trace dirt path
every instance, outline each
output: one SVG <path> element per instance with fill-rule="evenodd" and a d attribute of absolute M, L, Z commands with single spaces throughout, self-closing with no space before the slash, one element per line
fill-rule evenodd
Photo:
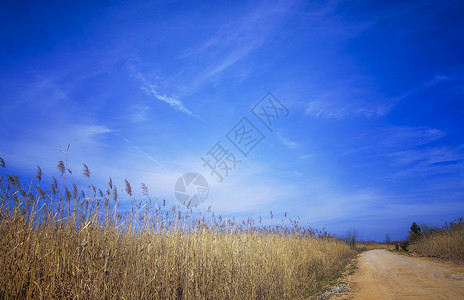
<path fill-rule="evenodd" d="M 362 253 L 358 262 L 358 269 L 355 274 L 348 278 L 348 282 L 351 291 L 344 295 L 340 295 L 332 299 L 464 299 L 464 265 L 459 265 L 452 262 L 443 262 L 430 258 L 403 256 L 383 250 L 373 250 Z"/>

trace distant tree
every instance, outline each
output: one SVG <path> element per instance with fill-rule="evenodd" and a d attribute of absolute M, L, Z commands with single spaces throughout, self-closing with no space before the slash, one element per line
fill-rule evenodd
<path fill-rule="evenodd" d="M 353 229 L 348 231 L 345 237 L 345 240 L 349 243 L 351 248 L 354 249 L 356 248 L 356 242 L 358 237 L 358 233 L 357 230 Z"/>
<path fill-rule="evenodd" d="M 430 235 L 434 233 L 438 233 L 440 230 L 440 229 L 437 224 L 435 227 L 425 224 L 421 224 L 420 226 L 421 230 L 421 235 L 424 236 Z"/>
<path fill-rule="evenodd" d="M 414 222 L 413 222 L 410 228 L 409 235 L 408 239 L 411 241 L 416 241 L 419 237 L 420 239 L 421 233 L 421 227 Z"/>
<path fill-rule="evenodd" d="M 385 243 L 388 245 L 392 244 L 391 243 L 391 239 L 389 235 L 387 233 L 386 236 Z"/>

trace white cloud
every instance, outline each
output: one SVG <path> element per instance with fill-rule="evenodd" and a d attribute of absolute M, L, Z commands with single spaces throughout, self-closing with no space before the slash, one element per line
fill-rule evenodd
<path fill-rule="evenodd" d="M 355 95 L 343 95 L 336 93 L 329 93 L 318 99 L 309 102 L 306 107 L 305 111 L 305 115 L 309 115 L 314 117 L 337 118 L 339 119 L 349 117 L 356 117 L 360 116 L 370 118 L 386 116 L 398 103 L 401 97 L 397 98 L 387 99 L 383 101 L 367 101 Z"/>
<path fill-rule="evenodd" d="M 173 108 L 186 114 L 192 116 L 196 116 L 195 114 L 185 107 L 183 103 L 179 100 L 175 98 L 160 94 L 155 88 L 154 85 L 146 85 L 141 88 L 145 91 L 145 92 L 152 95 L 157 99 L 168 104 Z"/>
<path fill-rule="evenodd" d="M 375 133 L 378 136 L 383 137 L 379 144 L 390 148 L 404 148 L 418 146 L 428 144 L 438 140 L 446 136 L 446 132 L 438 129 L 426 127 L 398 126 L 393 126 L 395 127 L 390 127 L 383 130 L 380 130 Z"/>
<path fill-rule="evenodd" d="M 382 130 L 378 130 L 374 133 L 380 147 L 378 152 L 381 156 L 389 159 L 389 163 L 399 169 L 392 175 L 393 178 L 404 177 L 426 177 L 431 175 L 460 173 L 464 170 L 464 154 L 462 150 L 463 146 L 459 147 L 452 147 L 441 144 L 437 145 L 443 137 L 448 134 L 442 130 L 426 127 L 396 126 L 387 128 Z"/>
<path fill-rule="evenodd" d="M 189 78 L 190 85 L 185 89 L 190 92 L 202 86 L 212 78 L 220 74 L 238 62 L 244 59 L 257 49 L 263 45 L 276 28 L 280 26 L 284 18 L 294 4 L 293 1 L 278 1 L 270 5 L 266 3 L 258 6 L 255 10 L 241 18 L 220 25 L 216 35 L 207 40 L 185 50 L 177 58 L 184 60 L 189 59 L 201 62 L 205 67 L 195 74 L 191 74 L 193 79 Z M 239 76 L 243 76 L 244 72 L 240 72 Z"/>
<path fill-rule="evenodd" d="M 285 137 L 280 134 L 276 134 L 277 138 L 286 146 L 291 148 L 295 148 L 299 146 L 300 145 L 296 142 L 289 139 Z"/>
<path fill-rule="evenodd" d="M 334 85 L 331 90 L 322 90 L 314 96 L 305 106 L 305 115 L 316 117 L 333 118 L 340 119 L 350 117 L 365 117 L 369 118 L 382 117 L 389 113 L 403 100 L 412 96 L 416 96 L 425 90 L 443 82 L 456 81 L 463 81 L 464 77 L 459 73 L 451 74 L 437 74 L 431 79 L 414 88 L 403 92 L 399 95 L 395 97 L 387 97 L 383 95 L 375 95 L 378 93 L 373 89 L 369 87 L 369 83 L 372 82 L 372 78 L 355 78 L 347 82 L 342 82 Z M 360 85 L 364 88 L 355 88 Z"/>
<path fill-rule="evenodd" d="M 138 80 L 141 84 L 141 90 L 150 95 L 155 97 L 156 99 L 165 103 L 169 105 L 174 109 L 187 114 L 194 117 L 198 117 L 184 105 L 182 101 L 174 97 L 165 95 L 158 92 L 157 88 L 155 83 L 151 83 L 143 74 L 136 70 L 133 65 L 128 65 L 128 68 L 132 76 Z"/>
<path fill-rule="evenodd" d="M 128 113 L 129 115 L 129 117 L 128 117 L 131 122 L 142 122 L 147 120 L 147 115 L 150 110 L 150 108 L 148 105 L 136 104 L 131 107 L 130 108 Z"/>
<path fill-rule="evenodd" d="M 69 138 L 77 140 L 80 143 L 96 143 L 105 135 L 114 131 L 109 128 L 101 125 L 87 125 L 83 124 L 72 127 Z"/>
<path fill-rule="evenodd" d="M 147 158 L 165 170 L 167 169 L 160 163 L 160 162 L 144 151 L 138 146 L 134 144 L 127 138 L 118 133 L 116 134 L 121 137 L 125 142 L 132 146 L 135 150 L 139 152 Z"/>
<path fill-rule="evenodd" d="M 464 170 L 464 153 L 458 149 L 454 149 L 443 146 L 441 147 L 437 147 L 422 149 L 413 149 L 393 152 L 386 155 L 391 157 L 396 165 L 401 166 L 401 169 L 394 174 L 394 178 L 407 176 L 410 177 L 423 177 L 440 174 L 461 174 Z"/>

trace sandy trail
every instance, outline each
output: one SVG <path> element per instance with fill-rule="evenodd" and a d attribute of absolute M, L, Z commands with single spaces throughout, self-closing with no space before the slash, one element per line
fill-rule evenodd
<path fill-rule="evenodd" d="M 358 262 L 358 269 L 354 275 L 348 279 L 351 290 L 347 295 L 340 295 L 334 299 L 464 299 L 464 266 L 451 262 L 442 262 L 434 259 L 422 257 L 412 257 L 395 254 L 384 250 L 373 250 L 362 253 Z"/>

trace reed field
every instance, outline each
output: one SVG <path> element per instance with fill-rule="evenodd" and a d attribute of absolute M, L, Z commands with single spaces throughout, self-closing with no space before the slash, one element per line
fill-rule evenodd
<path fill-rule="evenodd" d="M 42 172 L 39 167 L 32 183 L 22 184 L 17 176 L 6 174 L 5 162 L 0 159 L 0 190 L 1 196 L 0 225 L 0 299 L 262 299 L 292 299 L 306 297 L 327 281 L 336 276 L 356 253 L 347 243 L 324 232 L 302 227 L 295 222 L 282 226 L 265 226 L 250 219 L 239 222 L 234 219 L 226 219 L 211 213 L 201 215 L 178 207 L 167 208 L 163 202 L 156 206 L 151 201 L 146 186 L 142 184 L 143 201 L 134 199 L 131 184 L 126 180 L 123 190 L 117 188 L 110 180 L 104 192 L 91 184 L 80 191 L 76 184 L 66 182 L 66 174 L 70 172 L 62 161 L 58 166 L 61 176 L 57 181 L 54 177 L 48 187 L 42 184 Z M 123 213 L 118 211 L 117 206 L 122 190 L 131 201 L 131 209 Z M 84 165 L 84 176 L 90 178 L 90 170 Z"/>
<path fill-rule="evenodd" d="M 373 250 L 377 250 L 382 249 L 386 250 L 395 248 L 394 244 L 388 244 L 383 242 L 369 241 L 359 241 L 361 242 L 357 242 L 357 247 L 366 251 Z"/>
<path fill-rule="evenodd" d="M 411 247 L 413 251 L 420 253 L 424 253 L 437 256 L 450 258 L 464 260 L 464 219 L 461 217 L 449 223 L 447 223 L 442 227 L 437 227 L 429 228 L 423 233 L 416 243 L 416 244 Z"/>

